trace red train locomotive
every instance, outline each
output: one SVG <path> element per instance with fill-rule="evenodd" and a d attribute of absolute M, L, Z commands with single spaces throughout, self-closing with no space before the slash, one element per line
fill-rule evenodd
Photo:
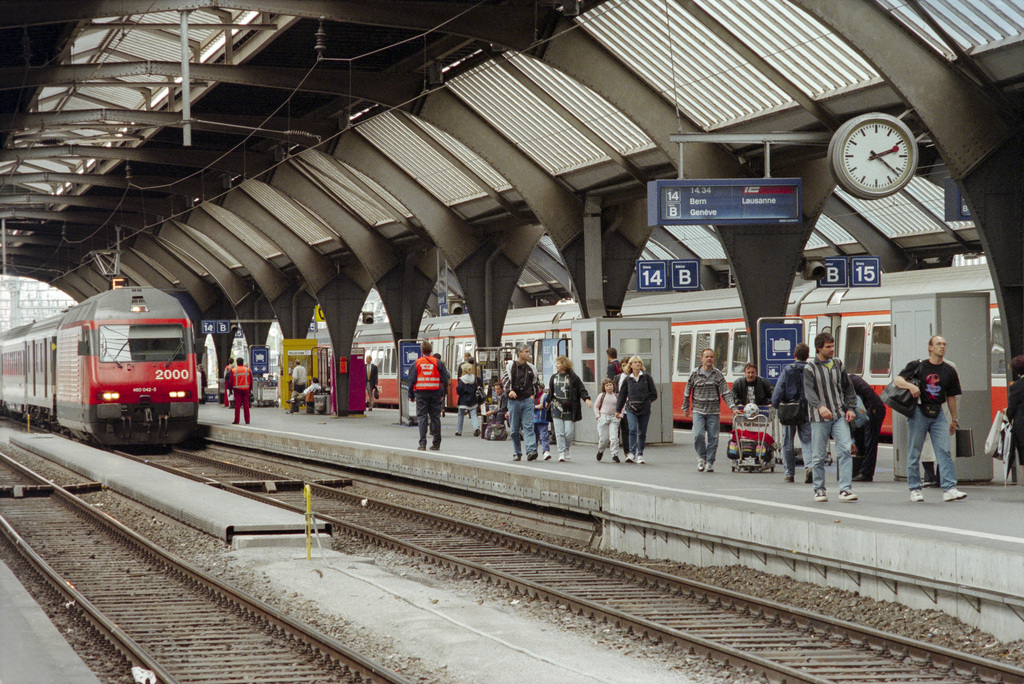
<path fill-rule="evenodd" d="M 153 288 L 120 288 L 96 295 L 55 318 L 15 328 L 0 336 L 0 358 L 3 362 L 0 401 L 4 412 L 55 428 L 59 426 L 76 437 L 106 445 L 173 444 L 185 440 L 196 428 L 198 412 L 197 368 L 193 348 L 193 326 L 179 302 L 170 295 Z"/>

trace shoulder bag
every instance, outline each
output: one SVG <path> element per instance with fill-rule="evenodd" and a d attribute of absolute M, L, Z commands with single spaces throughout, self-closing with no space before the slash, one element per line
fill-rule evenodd
<path fill-rule="evenodd" d="M 886 387 L 881 394 L 881 401 L 895 411 L 909 418 L 913 416 L 917 406 L 918 402 L 917 398 L 913 397 L 909 390 L 900 388 L 892 381 Z M 912 378 L 906 379 L 910 382 L 917 382 L 917 377 L 920 371 L 920 361 L 918 366 L 915 370 Z"/>
<path fill-rule="evenodd" d="M 790 401 L 780 402 L 777 411 L 778 420 L 782 425 L 791 426 L 801 426 L 808 422 L 808 411 L 806 399 L 801 398 L 796 400 Z"/>

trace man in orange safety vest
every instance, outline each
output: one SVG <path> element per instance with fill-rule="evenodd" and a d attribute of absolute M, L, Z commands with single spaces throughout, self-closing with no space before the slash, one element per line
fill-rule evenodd
<path fill-rule="evenodd" d="M 443 390 L 449 379 L 447 370 L 440 360 L 431 355 L 433 347 L 429 341 L 424 341 L 421 345 L 421 355 L 416 361 L 410 373 L 408 390 L 410 399 L 415 397 L 419 435 L 419 450 L 425 450 L 428 420 L 432 437 L 430 449 L 436 451 L 440 449 L 441 437 L 440 422 L 442 407 Z"/>
<path fill-rule="evenodd" d="M 244 407 L 244 416 L 246 425 L 250 423 L 250 395 L 253 383 L 251 370 L 245 366 L 244 359 L 240 357 L 236 359 L 236 366 L 231 370 L 232 388 L 234 393 L 235 409 L 235 414 L 233 424 L 239 424 L 239 415 L 240 409 Z"/>

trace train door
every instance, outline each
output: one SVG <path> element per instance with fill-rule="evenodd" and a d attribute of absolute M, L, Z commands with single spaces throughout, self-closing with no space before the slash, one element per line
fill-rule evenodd
<path fill-rule="evenodd" d="M 621 358 L 639 357 L 648 373 L 654 381 L 659 398 L 651 406 L 651 413 L 647 434 L 647 444 L 673 443 L 672 420 L 672 406 L 671 327 L 669 318 L 601 318 L 573 320 L 571 326 L 571 357 L 579 375 L 593 395 L 598 391 L 597 382 L 604 377 L 605 351 L 608 347 L 616 347 Z M 577 435 L 581 442 L 595 443 L 597 439 L 596 422 L 584 420 L 577 424 Z"/>

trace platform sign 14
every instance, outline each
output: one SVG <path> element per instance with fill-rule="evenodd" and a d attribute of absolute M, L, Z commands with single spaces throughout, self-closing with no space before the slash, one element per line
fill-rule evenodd
<path fill-rule="evenodd" d="M 669 289 L 668 270 L 667 262 L 663 260 L 638 260 L 636 272 L 637 274 L 637 289 L 642 292 L 653 291 L 664 291 Z"/>

